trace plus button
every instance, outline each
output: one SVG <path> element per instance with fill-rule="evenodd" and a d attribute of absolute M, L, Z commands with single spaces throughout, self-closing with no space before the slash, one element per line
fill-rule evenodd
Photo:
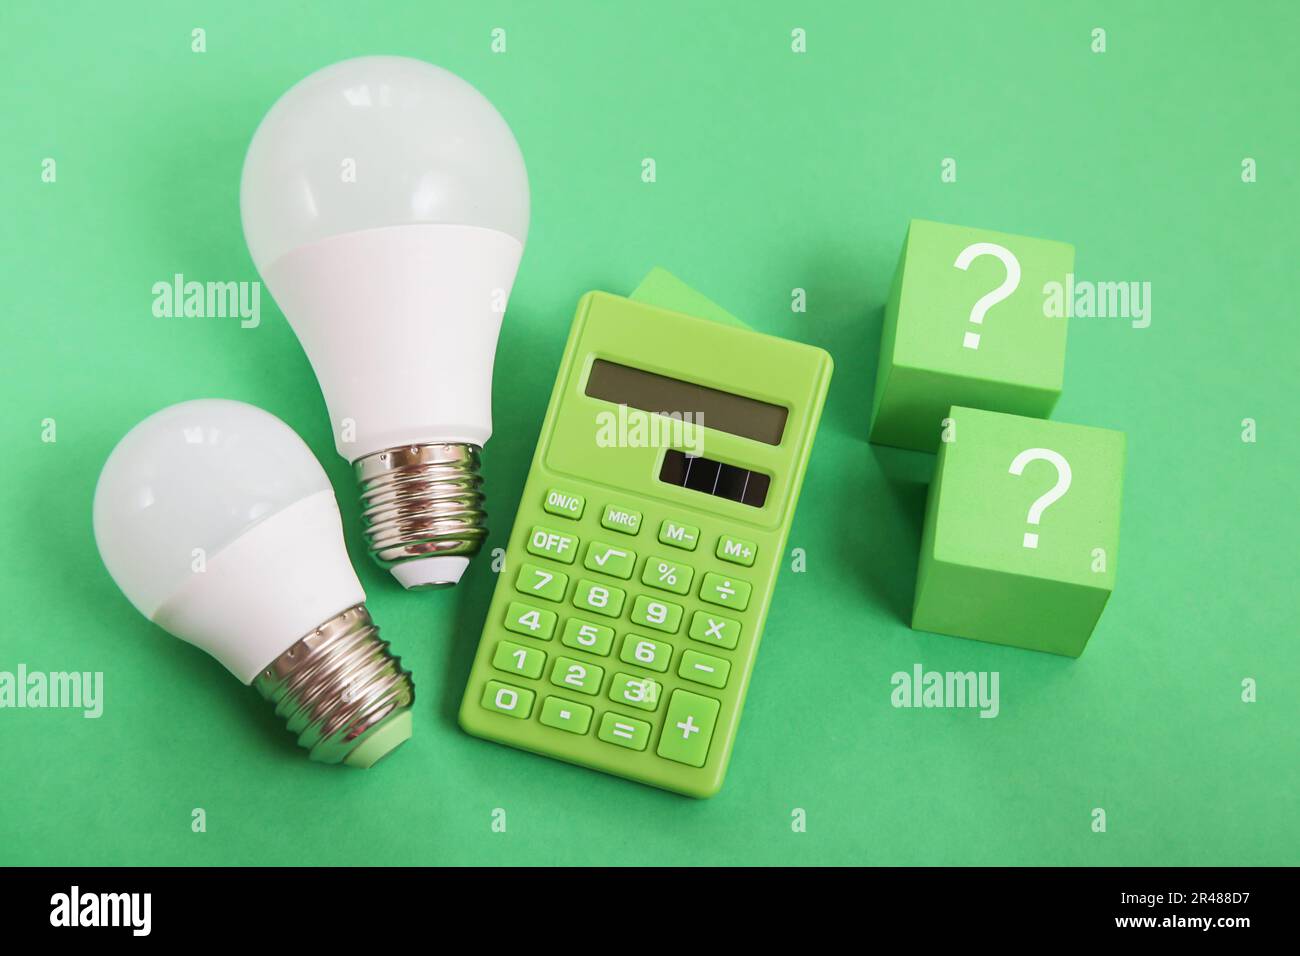
<path fill-rule="evenodd" d="M 677 722 L 676 727 L 682 730 L 682 739 L 689 739 L 692 733 L 698 733 L 701 728 L 695 725 L 693 721 L 693 716 L 688 715 L 684 722 Z"/>

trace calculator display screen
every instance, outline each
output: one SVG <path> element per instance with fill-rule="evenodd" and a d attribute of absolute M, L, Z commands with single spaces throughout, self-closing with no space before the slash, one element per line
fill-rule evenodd
<path fill-rule="evenodd" d="M 783 407 L 596 358 L 591 368 L 585 391 L 588 396 L 652 413 L 673 414 L 690 414 L 699 425 L 772 445 L 779 445 L 789 412 Z"/>
<path fill-rule="evenodd" d="M 768 475 L 700 456 L 688 455 L 673 448 L 666 452 L 659 476 L 660 481 L 756 507 L 763 507 L 771 483 Z"/>

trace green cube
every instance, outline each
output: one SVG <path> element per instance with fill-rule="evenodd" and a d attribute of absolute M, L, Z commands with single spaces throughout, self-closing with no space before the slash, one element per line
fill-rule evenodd
<path fill-rule="evenodd" d="M 944 414 L 952 421 L 947 440 L 940 445 L 925 518 L 912 623 L 912 628 L 1077 657 L 1081 654 L 1115 585 L 1125 439 L 1121 432 L 954 406 Z"/>
<path fill-rule="evenodd" d="M 918 220 L 910 222 L 885 313 L 869 435 L 871 442 L 931 452 L 939 445 L 942 422 L 950 406 L 960 405 L 1041 418 L 1049 416 L 1063 388 L 1067 325 L 1062 296 L 1049 283 L 1065 284 L 1074 264 L 1074 247 L 1064 243 Z"/>

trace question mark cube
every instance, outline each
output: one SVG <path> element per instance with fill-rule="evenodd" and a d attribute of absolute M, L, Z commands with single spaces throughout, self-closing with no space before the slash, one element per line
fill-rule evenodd
<path fill-rule="evenodd" d="M 1082 653 L 1115 585 L 1125 439 L 1121 432 L 954 406 L 945 415 L 952 420 L 947 439 L 940 444 L 925 517 L 912 622 L 912 628 L 1076 657 Z"/>
<path fill-rule="evenodd" d="M 869 441 L 933 453 L 939 444 L 943 419 L 952 405 L 982 408 L 1042 419 L 1050 415 L 1063 387 L 1067 325 L 1064 309 L 1046 290 L 1065 287 L 1074 266 L 1074 249 L 1069 244 L 913 219 L 910 224 L 885 310 L 879 364 L 873 399 Z"/>

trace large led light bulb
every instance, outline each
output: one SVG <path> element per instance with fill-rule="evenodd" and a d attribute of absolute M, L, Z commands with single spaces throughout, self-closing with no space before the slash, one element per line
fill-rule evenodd
<path fill-rule="evenodd" d="M 253 684 L 276 708 L 314 760 L 368 767 L 410 736 L 413 689 L 410 677 L 380 638 L 363 603 L 366 597 L 346 554 L 337 504 L 325 473 L 303 441 L 282 421 L 253 406 L 233 401 L 197 400 L 170 406 L 138 423 L 115 447 L 101 472 L 94 498 L 94 530 L 98 549 L 113 579 L 142 615 L 213 656 L 244 684 Z"/>
<path fill-rule="evenodd" d="M 401 57 L 364 57 L 333 64 L 301 80 L 273 105 L 252 137 L 241 177 L 241 212 L 248 248 L 266 284 L 297 334 L 324 392 L 340 454 L 355 465 L 362 502 L 362 517 L 370 553 L 407 588 L 455 584 L 486 535 L 478 453 L 491 434 L 491 377 L 498 332 L 529 228 L 529 190 L 524 162 L 510 129 L 491 103 L 463 79 L 429 63 Z"/>

